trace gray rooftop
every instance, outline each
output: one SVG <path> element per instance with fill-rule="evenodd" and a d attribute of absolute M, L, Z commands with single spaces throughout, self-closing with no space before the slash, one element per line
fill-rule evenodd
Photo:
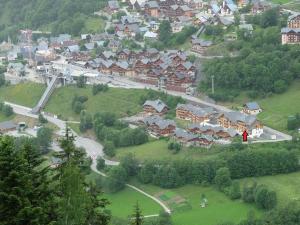
<path fill-rule="evenodd" d="M 147 100 L 144 104 L 143 106 L 151 106 L 158 112 L 162 112 L 162 111 L 165 107 L 169 107 L 166 104 L 159 99 L 153 101 L 151 100 Z"/>

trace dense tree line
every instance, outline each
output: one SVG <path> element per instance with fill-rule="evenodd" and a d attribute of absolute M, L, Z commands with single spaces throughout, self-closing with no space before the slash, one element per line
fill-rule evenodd
<path fill-rule="evenodd" d="M 214 76 L 215 90 L 215 94 L 209 95 L 217 100 L 224 101 L 231 100 L 242 91 L 246 91 L 250 98 L 261 97 L 274 93 L 281 93 L 287 90 L 288 86 L 296 79 L 299 78 L 300 60 L 300 47 L 295 45 L 291 46 L 281 45 L 280 36 L 280 27 L 274 26 L 263 29 L 258 28 L 250 35 L 244 30 L 238 31 L 238 40 L 228 44 L 229 50 L 239 52 L 238 57 L 225 57 L 221 59 L 213 59 L 204 64 L 203 70 L 206 80 L 200 83 L 200 89 L 210 93 L 212 76 Z"/>
<path fill-rule="evenodd" d="M 159 37 L 158 41 L 149 44 L 153 47 L 161 50 L 167 47 L 174 47 L 185 43 L 189 37 L 197 31 L 197 28 L 193 26 L 188 26 L 184 27 L 181 31 L 176 33 L 172 33 L 172 30 L 170 22 L 166 20 L 163 20 L 160 24 L 158 32 L 159 33 Z"/>
<path fill-rule="evenodd" d="M 27 28 L 38 29 L 41 27 L 49 27 L 54 34 L 63 33 L 69 33 L 74 35 L 78 35 L 84 27 L 85 20 L 87 15 L 92 15 L 93 12 L 104 7 L 107 1 L 103 0 L 100 1 L 96 0 L 88 0 L 84 1 L 78 0 L 55 0 L 51 1 L 45 0 L 9 0 L 11 1 L 1 0 L 0 3 L 1 6 L 0 11 L 0 15 L 6 15 L 2 18 L 2 22 L 0 26 L 0 40 L 7 39 L 8 34 L 15 39 L 17 30 L 21 28 Z"/>
<path fill-rule="evenodd" d="M 204 160 L 179 160 L 170 162 L 168 161 L 146 161 L 141 167 L 138 174 L 139 180 L 143 183 L 152 183 L 164 188 L 171 188 L 180 186 L 186 184 L 213 184 L 216 180 L 216 173 L 221 167 L 226 167 L 225 174 L 227 170 L 230 175 L 230 179 L 234 179 L 248 177 L 252 177 L 277 174 L 282 173 L 288 173 L 296 171 L 299 169 L 297 154 L 293 151 L 274 149 L 261 151 L 253 150 L 248 150 L 229 152 L 217 157 L 216 159 Z M 224 187 L 219 186 L 222 189 L 230 185 L 230 180 Z"/>
<path fill-rule="evenodd" d="M 146 132 L 143 128 L 135 128 L 133 129 L 128 127 L 128 124 L 121 121 L 116 118 L 115 114 L 106 112 L 100 113 L 95 114 L 94 119 L 94 130 L 97 137 L 100 141 L 104 142 L 104 150 L 106 154 L 110 156 L 114 156 L 114 151 L 115 147 L 123 147 L 142 144 L 148 141 L 148 136 Z"/>

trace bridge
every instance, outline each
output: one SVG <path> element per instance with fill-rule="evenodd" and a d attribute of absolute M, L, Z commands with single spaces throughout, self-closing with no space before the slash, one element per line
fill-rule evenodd
<path fill-rule="evenodd" d="M 37 105 L 32 109 L 31 113 L 36 114 L 38 114 L 41 110 L 46 104 L 54 90 L 58 82 L 58 80 L 62 77 L 58 76 L 52 76 L 52 78 L 45 91 L 39 101 Z"/>

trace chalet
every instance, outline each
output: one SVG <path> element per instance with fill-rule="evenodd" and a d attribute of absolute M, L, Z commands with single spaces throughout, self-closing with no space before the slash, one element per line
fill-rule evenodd
<path fill-rule="evenodd" d="M 288 22 L 288 28 L 300 28 L 300 13 L 296 13 L 298 14 L 294 14 L 290 16 L 289 15 Z"/>
<path fill-rule="evenodd" d="M 151 101 L 153 100 L 147 100 L 143 105 L 144 112 L 145 114 L 154 115 L 162 115 L 166 113 L 167 113 L 168 109 L 169 109 L 167 105 L 159 99 L 157 100 Z"/>
<path fill-rule="evenodd" d="M 78 52 L 80 51 L 80 47 L 77 45 L 70 45 L 72 46 L 68 46 L 67 49 L 67 50 L 69 53 Z"/>
<path fill-rule="evenodd" d="M 174 137 L 177 141 L 184 145 L 189 146 L 197 146 L 206 147 L 208 148 L 213 144 L 214 140 L 212 136 L 208 135 L 199 135 L 191 133 L 185 130 L 179 128 L 175 130 Z"/>
<path fill-rule="evenodd" d="M 130 68 L 129 69 L 129 64 L 125 61 L 119 61 L 117 62 L 112 64 L 110 68 L 111 72 L 111 74 L 115 75 L 126 76 L 131 76 L 132 72 Z"/>
<path fill-rule="evenodd" d="M 250 137 L 259 137 L 263 132 L 263 126 L 261 122 L 257 120 L 255 116 L 251 115 L 247 115 L 239 112 L 225 112 L 227 113 L 223 113 L 218 116 L 218 121 L 219 125 L 223 127 L 228 129 L 231 128 L 235 130 L 240 134 L 241 134 L 245 131 L 247 131 Z"/>
<path fill-rule="evenodd" d="M 199 142 L 199 138 L 198 135 L 193 134 L 182 129 L 179 128 L 175 130 L 174 136 L 177 141 L 184 145 L 189 146 L 197 146 Z"/>
<path fill-rule="evenodd" d="M 174 71 L 176 72 L 167 72 L 166 75 L 167 75 L 166 86 L 178 86 L 187 88 L 188 87 L 191 85 L 192 85 L 194 78 L 187 73 L 179 71 Z"/>
<path fill-rule="evenodd" d="M 282 44 L 299 44 L 300 42 L 300 28 L 289 28 L 285 27 L 287 28 L 282 28 L 281 31 L 282 40 Z"/>
<path fill-rule="evenodd" d="M 113 59 L 116 55 L 114 52 L 108 51 L 102 51 L 104 52 L 100 53 L 100 57 L 107 60 L 109 59 Z"/>
<path fill-rule="evenodd" d="M 53 157 L 51 157 L 51 163 L 50 168 L 54 169 L 59 167 L 63 162 L 61 158 Z"/>
<path fill-rule="evenodd" d="M 243 109 L 242 111 L 247 114 L 253 115 L 257 115 L 258 113 L 262 112 L 262 110 L 258 104 L 257 102 L 249 102 L 245 104 L 244 105 Z"/>
<path fill-rule="evenodd" d="M 5 122 L 1 122 L 0 125 L 0 132 L 1 134 L 6 133 L 10 131 L 13 131 L 17 129 L 18 125 L 11 121 L 3 121 Z"/>
<path fill-rule="evenodd" d="M 7 67 L 7 72 L 16 76 L 23 76 L 25 73 L 25 66 L 21 63 L 9 63 Z"/>
<path fill-rule="evenodd" d="M 192 39 L 191 42 L 192 44 L 191 51 L 202 55 L 203 54 L 205 53 L 208 47 L 210 47 L 213 43 L 212 41 L 208 41 L 199 39 L 198 38 L 196 39 Z"/>
<path fill-rule="evenodd" d="M 136 18 L 129 16 L 122 16 L 121 19 L 121 23 L 124 24 L 138 24 L 139 22 Z"/>
<path fill-rule="evenodd" d="M 134 66 L 134 70 L 138 71 L 147 70 L 145 69 L 150 69 L 151 67 L 151 61 L 147 58 L 141 58 L 143 59 L 139 59 L 135 62 Z"/>
<path fill-rule="evenodd" d="M 106 74 L 112 74 L 112 70 L 113 62 L 112 60 L 101 60 L 99 64 L 99 72 Z"/>
<path fill-rule="evenodd" d="M 107 10 L 111 13 L 113 13 L 118 12 L 120 8 L 119 5 L 118 1 L 108 1 Z"/>
<path fill-rule="evenodd" d="M 144 35 L 145 36 L 143 36 L 145 40 L 153 40 L 157 39 L 158 35 L 157 33 L 151 31 L 147 31 Z"/>
<path fill-rule="evenodd" d="M 157 137 L 161 137 L 161 136 L 165 137 L 170 136 L 175 133 L 176 126 L 175 122 L 172 120 L 166 120 L 156 115 L 154 116 L 152 116 L 144 118 L 143 122 L 146 126 L 149 133 Z"/>
<path fill-rule="evenodd" d="M 159 17 L 159 12 L 160 12 L 158 3 L 156 2 L 158 1 L 149 1 L 147 2 L 146 2 L 144 7 L 145 9 L 145 14 L 146 14 L 152 17 Z"/>
<path fill-rule="evenodd" d="M 123 49 L 117 53 L 117 55 L 118 59 L 123 60 L 124 60 L 128 61 L 130 57 L 131 53 L 132 52 L 128 49 Z"/>
<path fill-rule="evenodd" d="M 178 104 L 176 108 L 176 118 L 186 120 L 191 121 L 194 123 L 201 123 L 205 121 L 209 121 L 209 117 L 213 114 L 215 113 L 214 109 L 210 107 L 205 108 L 201 108 L 190 104 Z"/>
<path fill-rule="evenodd" d="M 252 10 L 251 8 L 252 13 L 256 14 L 259 13 L 263 12 L 271 8 L 272 8 L 271 2 L 270 4 L 269 2 L 262 0 L 252 0 L 251 2 L 252 6 Z"/>
<path fill-rule="evenodd" d="M 206 125 L 192 124 L 186 129 L 189 131 L 196 134 L 202 134 L 212 136 L 217 139 L 229 139 L 236 136 L 237 134 L 238 133 L 234 130 L 230 128 L 228 129 L 226 129 L 220 126 L 210 126 Z"/>
<path fill-rule="evenodd" d="M 189 17 L 193 17 L 194 15 L 193 8 L 192 10 L 189 6 L 185 5 L 184 5 L 180 6 L 180 7 L 183 12 L 183 16 Z"/>

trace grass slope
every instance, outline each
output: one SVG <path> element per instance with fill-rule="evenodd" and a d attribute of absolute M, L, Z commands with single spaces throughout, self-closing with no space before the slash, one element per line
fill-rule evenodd
<path fill-rule="evenodd" d="M 154 195 L 163 191 L 167 193 L 170 192 L 179 196 L 185 199 L 191 208 L 183 211 L 175 212 L 172 215 L 172 219 L 175 225 L 215 225 L 219 223 L 228 221 L 237 222 L 242 220 L 246 218 L 249 211 L 253 210 L 257 216 L 261 215 L 262 211 L 258 210 L 254 205 L 250 204 L 246 204 L 239 200 L 235 201 L 230 200 L 227 196 L 211 187 L 204 187 L 193 185 L 186 185 L 186 186 L 169 190 L 160 188 L 152 185 L 145 185 L 141 184 L 136 181 L 132 182 L 147 192 Z M 200 208 L 201 196 L 203 193 L 208 201 L 208 206 L 205 208 Z"/>
<path fill-rule="evenodd" d="M 103 93 L 99 93 L 93 97 L 92 93 L 91 86 L 87 86 L 86 88 L 78 88 L 74 86 L 68 86 L 59 88 L 54 92 L 49 101 L 47 105 L 45 110 L 52 113 L 59 115 L 70 120 L 78 120 L 80 116 L 74 113 L 71 107 L 73 97 L 77 94 L 79 96 L 87 96 L 88 100 L 85 104 L 86 108 L 88 112 L 93 114 L 99 112 L 112 112 L 116 113 L 120 117 L 125 116 L 128 114 L 134 114 L 142 110 L 142 108 L 139 103 L 140 96 L 146 93 L 145 90 L 113 88 L 109 88 L 107 92 Z"/>
<path fill-rule="evenodd" d="M 263 99 L 258 101 L 264 111 L 260 114 L 259 114 L 258 118 L 268 125 L 274 128 L 281 130 L 286 130 L 286 127 L 288 116 L 297 114 L 296 113 L 300 113 L 300 81 L 296 81 L 289 89 L 288 91 L 280 95 L 274 95 L 268 98 Z"/>
<path fill-rule="evenodd" d="M 264 124 L 276 129 L 283 131 L 287 131 L 287 122 L 288 116 L 293 115 L 300 112 L 300 105 L 299 101 L 300 95 L 300 80 L 296 80 L 285 93 L 281 94 L 273 94 L 272 96 L 262 99 L 256 99 L 256 100 L 264 111 L 257 116 Z M 240 93 L 242 94 L 233 101 L 235 102 L 225 103 L 222 104 L 228 107 L 236 109 L 240 109 L 244 103 L 251 101 L 244 93 Z"/>
<path fill-rule="evenodd" d="M 267 176 L 255 178 L 251 178 L 243 179 L 241 181 L 242 183 L 246 182 L 250 180 L 254 180 L 259 184 L 263 184 L 267 185 L 270 189 L 272 189 L 277 192 L 278 201 L 280 205 L 284 205 L 288 202 L 292 200 L 300 201 L 300 172 L 296 172 L 294 173 L 286 174 L 271 176 Z"/>
<path fill-rule="evenodd" d="M 0 88 L 0 100 L 3 101 L 8 101 L 29 107 L 34 107 L 37 103 L 42 95 L 45 89 L 45 86 L 41 84 L 33 83 L 20 83 L 20 84 L 3 87 Z"/>
<path fill-rule="evenodd" d="M 123 218 L 127 218 L 133 213 L 134 205 L 138 202 L 144 216 L 145 215 L 149 215 L 158 214 L 162 208 L 155 202 L 149 198 L 132 189 L 128 187 L 125 188 L 125 189 L 119 192 L 113 194 L 109 194 L 105 193 L 104 195 L 111 203 L 107 208 L 111 211 L 113 216 L 116 217 Z"/>
<path fill-rule="evenodd" d="M 146 160 L 147 159 L 170 159 L 197 158 L 204 158 L 215 157 L 217 152 L 211 149 L 190 148 L 186 148 L 182 149 L 179 153 L 175 154 L 174 154 L 169 150 L 168 149 L 168 142 L 165 140 L 154 140 L 147 143 L 137 146 L 126 147 L 122 148 L 118 148 L 116 154 L 116 158 L 119 159 L 123 157 L 125 155 L 129 153 L 133 153 L 136 157 L 138 159 L 142 161 Z"/>

